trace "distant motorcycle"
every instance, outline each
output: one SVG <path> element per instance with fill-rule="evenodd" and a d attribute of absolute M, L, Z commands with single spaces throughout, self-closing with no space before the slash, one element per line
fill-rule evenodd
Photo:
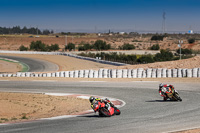
<path fill-rule="evenodd" d="M 93 108 L 96 113 L 96 111 L 99 112 L 99 116 L 104 117 L 109 117 L 115 115 L 120 115 L 121 112 L 117 107 L 113 106 L 112 108 L 111 104 L 108 103 L 110 102 L 108 99 L 108 102 L 103 102 L 97 101 L 99 102 L 95 103 Z"/>
<path fill-rule="evenodd" d="M 167 96 L 166 100 L 169 99 L 173 101 L 182 101 L 181 97 L 180 97 L 178 92 L 174 89 L 169 87 L 164 88 L 166 89 L 165 92 L 166 96 Z"/>

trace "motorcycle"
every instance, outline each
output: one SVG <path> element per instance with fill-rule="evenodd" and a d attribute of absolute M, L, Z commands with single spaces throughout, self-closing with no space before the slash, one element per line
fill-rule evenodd
<path fill-rule="evenodd" d="M 167 97 L 166 96 L 165 100 L 169 99 L 173 101 L 182 101 L 181 97 L 180 97 L 178 92 L 174 89 L 169 87 L 164 88 L 166 89 L 165 92 L 165 93 Z"/>
<path fill-rule="evenodd" d="M 97 101 L 93 106 L 94 111 L 97 112 L 95 111 L 99 112 L 99 116 L 102 117 L 109 117 L 115 115 L 120 115 L 121 111 L 116 107 L 115 106 L 111 106 L 110 101 L 108 100 L 105 102 L 103 102 Z"/>

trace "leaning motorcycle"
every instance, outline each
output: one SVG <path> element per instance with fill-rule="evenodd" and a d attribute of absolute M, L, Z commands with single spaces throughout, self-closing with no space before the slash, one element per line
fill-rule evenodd
<path fill-rule="evenodd" d="M 166 100 L 169 99 L 172 101 L 182 101 L 181 97 L 180 97 L 178 92 L 172 88 L 168 87 L 167 87 L 165 91 L 167 92 L 165 92 L 167 97 L 166 96 Z"/>
<path fill-rule="evenodd" d="M 113 108 L 110 103 L 104 102 L 102 102 L 98 101 L 98 102 L 94 104 L 93 108 L 96 113 L 96 111 L 99 112 L 99 116 L 104 117 L 109 117 L 115 115 L 120 115 L 121 112 L 120 111 L 117 107 L 114 106 Z"/>

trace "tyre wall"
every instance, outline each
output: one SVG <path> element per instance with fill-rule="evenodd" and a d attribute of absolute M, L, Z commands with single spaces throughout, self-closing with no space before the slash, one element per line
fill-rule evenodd
<path fill-rule="evenodd" d="M 3 73 L 5 74 L 0 74 L 0 77 L 57 77 L 76 78 L 172 78 L 182 78 L 186 77 L 193 78 L 191 77 L 197 78 L 195 77 L 200 77 L 200 68 L 186 69 L 180 69 L 182 68 L 175 69 L 171 69 L 161 68 L 153 69 L 149 68 L 147 69 L 139 68 L 137 69 L 111 69 L 87 70 L 81 70 L 69 71 L 65 71 L 50 73 L 44 73 L 24 72 L 18 72 L 15 74 Z"/>

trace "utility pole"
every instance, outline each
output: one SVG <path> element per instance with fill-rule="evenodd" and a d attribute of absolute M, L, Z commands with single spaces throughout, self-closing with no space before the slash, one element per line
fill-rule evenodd
<path fill-rule="evenodd" d="M 65 35 L 65 50 L 67 47 L 67 35 Z"/>
<path fill-rule="evenodd" d="M 178 45 L 180 49 L 180 54 L 179 52 L 180 56 L 180 61 L 181 59 L 181 46 L 183 42 L 183 40 L 179 40 L 179 44 Z"/>
<path fill-rule="evenodd" d="M 165 22 L 166 16 L 165 18 L 166 13 L 164 11 L 163 13 L 163 17 L 162 28 L 162 32 L 164 35 L 165 31 Z"/>

